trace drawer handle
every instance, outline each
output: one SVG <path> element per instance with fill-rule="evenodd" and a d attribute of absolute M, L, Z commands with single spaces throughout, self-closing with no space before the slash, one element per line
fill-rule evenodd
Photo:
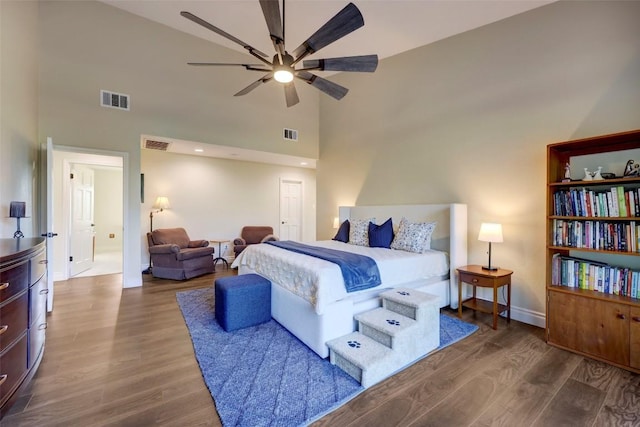
<path fill-rule="evenodd" d="M 622 313 L 618 313 L 617 316 L 618 319 L 622 319 L 622 320 L 626 319 L 625 315 Z"/>
<path fill-rule="evenodd" d="M 40 290 L 39 293 L 40 295 L 44 295 L 48 294 L 48 289 L 42 289 L 44 290 Z"/>
<path fill-rule="evenodd" d="M 47 329 L 48 324 L 45 322 L 46 323 L 42 323 L 38 326 L 38 330 L 43 330 Z"/>
<path fill-rule="evenodd" d="M 0 328 L 0 335 L 4 334 L 8 329 L 10 327 L 7 325 L 2 325 Z"/>
<path fill-rule="evenodd" d="M 37 263 L 41 264 L 46 264 L 49 262 L 46 260 L 42 260 Z"/>
<path fill-rule="evenodd" d="M 5 283 L 0 284 L 0 291 L 3 290 L 7 289 L 9 287 L 9 283 L 7 282 L 3 282 Z"/>
<path fill-rule="evenodd" d="M 7 374 L 4 374 L 0 376 L 0 386 L 7 380 L 8 376 Z"/>
<path fill-rule="evenodd" d="M 473 283 L 477 283 L 478 281 L 479 280 L 475 278 L 473 279 L 472 280 Z"/>
<path fill-rule="evenodd" d="M 640 322 L 640 317 L 638 316 L 633 316 L 632 319 L 637 322 Z"/>

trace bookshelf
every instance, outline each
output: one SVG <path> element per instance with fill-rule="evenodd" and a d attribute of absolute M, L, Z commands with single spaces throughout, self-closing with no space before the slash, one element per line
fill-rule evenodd
<path fill-rule="evenodd" d="M 547 146 L 546 275 L 546 339 L 549 344 L 640 373 L 640 176 L 623 177 L 628 159 L 640 162 L 640 130 L 626 132 L 551 144 Z M 594 171 L 602 166 L 602 172 L 613 173 L 616 178 L 597 180 L 582 180 L 586 175 L 585 170 Z M 570 166 L 570 180 L 566 175 L 566 164 Z"/>

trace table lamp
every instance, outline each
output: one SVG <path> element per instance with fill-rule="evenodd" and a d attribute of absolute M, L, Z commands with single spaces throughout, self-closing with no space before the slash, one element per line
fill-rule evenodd
<path fill-rule="evenodd" d="M 9 216 L 12 218 L 17 218 L 17 229 L 12 238 L 24 238 L 24 236 L 20 229 L 20 218 L 26 217 L 26 202 L 10 201 L 10 212 Z"/>
<path fill-rule="evenodd" d="M 499 268 L 491 265 L 491 244 L 494 243 L 503 242 L 502 225 L 495 223 L 482 223 L 478 237 L 478 241 L 489 242 L 488 265 L 481 268 L 484 270 L 495 271 Z"/>

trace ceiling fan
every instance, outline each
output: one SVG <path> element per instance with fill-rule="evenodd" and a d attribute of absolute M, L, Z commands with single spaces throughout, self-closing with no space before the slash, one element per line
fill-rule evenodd
<path fill-rule="evenodd" d="M 349 89 L 310 72 L 317 71 L 374 72 L 378 63 L 378 55 L 367 55 L 308 60 L 302 61 L 302 67 L 296 68 L 301 60 L 365 25 L 362 15 L 354 4 L 350 3 L 327 22 L 290 54 L 285 48 L 285 0 L 282 0 L 282 16 L 280 12 L 279 0 L 259 0 L 276 53 L 269 62 L 268 55 L 204 20 L 186 11 L 181 12 L 182 16 L 240 45 L 261 62 L 260 64 L 232 63 L 188 62 L 194 66 L 241 66 L 250 71 L 267 72 L 262 77 L 235 94 L 235 96 L 245 95 L 264 83 L 274 80 L 283 84 L 287 108 L 299 103 L 298 95 L 293 81 L 295 77 L 305 82 L 338 100 L 344 97 Z"/>

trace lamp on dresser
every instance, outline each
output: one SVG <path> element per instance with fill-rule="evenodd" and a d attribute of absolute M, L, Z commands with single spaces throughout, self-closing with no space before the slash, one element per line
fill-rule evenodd
<path fill-rule="evenodd" d="M 503 242 L 502 225 L 497 223 L 482 223 L 478 237 L 478 241 L 489 242 L 488 261 L 488 265 L 482 267 L 483 270 L 494 271 L 498 270 L 498 267 L 492 266 L 491 261 L 491 243 L 499 243 Z"/>
<path fill-rule="evenodd" d="M 18 239 L 20 238 L 24 238 L 24 234 L 20 231 L 20 218 L 26 218 L 26 202 L 12 201 L 10 203 L 10 212 L 9 216 L 12 218 L 17 218 L 17 229 L 12 237 Z"/>

